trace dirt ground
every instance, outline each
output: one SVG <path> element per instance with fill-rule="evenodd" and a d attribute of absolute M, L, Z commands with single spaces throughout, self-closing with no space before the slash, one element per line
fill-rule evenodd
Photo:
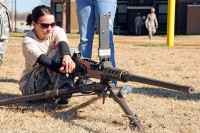
<path fill-rule="evenodd" d="M 163 88 L 135 82 L 128 82 L 126 83 L 118 82 L 118 86 L 131 85 L 133 88 L 133 92 L 128 95 L 124 95 L 126 101 L 131 109 L 139 118 L 142 125 L 150 132 L 156 133 L 160 132 L 173 133 L 196 133 L 200 131 L 200 74 L 200 35 L 195 36 L 175 36 L 175 43 L 173 47 L 168 47 L 166 44 L 167 36 L 154 36 L 152 40 L 149 40 L 147 36 L 114 36 L 116 63 L 118 68 L 127 70 L 133 74 L 164 81 L 189 86 L 195 86 L 197 94 L 188 94 Z M 113 132 L 117 133 L 126 132 L 131 132 L 128 126 L 129 119 L 122 117 L 123 112 L 117 103 L 116 103 L 110 98 L 106 98 L 105 104 L 102 104 L 102 99 L 98 100 L 97 101 L 96 96 L 88 96 L 86 97 L 77 97 L 71 98 L 70 102 L 67 107 L 62 107 L 46 103 L 23 103 L 6 106 L 0 106 L 0 128 L 1 132 L 53 132 L 70 132 L 77 133 L 81 132 L 100 133 L 104 132 L 109 133 Z M 5 57 L 5 61 L 3 65 L 0 69 L 0 99 L 3 99 L 16 96 L 20 96 L 21 94 L 17 83 L 24 67 L 24 59 L 21 50 L 22 37 L 10 37 L 7 51 Z M 79 35 L 68 34 L 70 46 L 71 47 L 77 48 L 79 40 Z M 94 44 L 93 55 L 92 59 L 98 61 L 97 53 L 98 45 L 98 37 L 95 37 Z"/>

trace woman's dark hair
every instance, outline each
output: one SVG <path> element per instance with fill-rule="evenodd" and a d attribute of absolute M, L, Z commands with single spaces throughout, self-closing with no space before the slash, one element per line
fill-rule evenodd
<path fill-rule="evenodd" d="M 30 14 L 28 15 L 26 20 L 27 24 L 25 25 L 30 25 L 31 27 L 32 21 L 33 21 L 37 23 L 39 18 L 42 16 L 47 15 L 45 14 L 53 15 L 54 15 L 54 14 L 51 8 L 47 6 L 43 5 L 41 5 L 36 7 L 32 10 L 32 14 Z"/>

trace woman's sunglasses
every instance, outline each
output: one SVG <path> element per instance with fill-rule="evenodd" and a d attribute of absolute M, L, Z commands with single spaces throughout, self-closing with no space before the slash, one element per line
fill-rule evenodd
<path fill-rule="evenodd" d="M 50 27 L 49 26 L 52 28 L 54 28 L 56 26 L 56 22 L 50 24 L 42 23 L 37 24 L 41 26 L 41 28 L 42 28 L 46 29 Z"/>

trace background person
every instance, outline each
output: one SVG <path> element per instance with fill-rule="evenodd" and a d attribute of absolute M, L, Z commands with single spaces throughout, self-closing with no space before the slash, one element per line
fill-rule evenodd
<path fill-rule="evenodd" d="M 6 51 L 8 40 L 9 36 L 10 26 L 9 16 L 7 10 L 7 0 L 0 0 L 0 67 L 3 63 L 3 57 Z"/>
<path fill-rule="evenodd" d="M 136 15 L 134 22 L 135 30 L 135 35 L 141 35 L 143 23 L 143 19 L 141 15 L 139 14 L 141 13 L 137 13 L 137 17 Z"/>
<path fill-rule="evenodd" d="M 112 63 L 113 67 L 115 67 L 116 66 L 115 61 L 115 55 L 113 37 L 113 29 L 114 21 L 116 10 L 117 4 L 117 0 L 76 0 L 77 8 L 77 15 L 79 27 L 80 37 L 80 43 L 78 47 L 78 50 L 82 53 L 83 57 L 91 59 L 92 55 L 92 51 L 93 41 L 95 30 L 95 22 L 97 22 L 97 28 L 98 28 L 99 14 L 107 14 L 111 13 L 111 17 L 109 21 L 109 43 L 111 51 L 111 55 L 110 60 Z M 116 85 L 116 81 L 112 81 L 115 83 Z"/>
<path fill-rule="evenodd" d="M 156 18 L 155 9 L 153 8 L 151 8 L 151 13 L 147 15 L 146 22 L 145 20 L 145 25 L 148 30 L 149 35 L 149 39 L 153 38 L 151 37 L 156 33 L 156 29 L 158 28 L 157 16 Z"/>
<path fill-rule="evenodd" d="M 29 95 L 37 93 L 41 93 L 47 90 L 51 90 L 53 88 L 58 89 L 62 89 L 63 86 L 71 86 L 71 82 L 67 75 L 67 74 L 72 72 L 75 68 L 75 64 L 71 58 L 70 50 L 68 44 L 68 40 L 66 35 L 63 29 L 57 26 L 56 27 L 55 18 L 53 12 L 50 7 L 43 5 L 35 7 L 32 11 L 32 15 L 31 13 L 27 18 L 27 25 L 32 25 L 33 29 L 26 34 L 23 40 L 22 44 L 22 48 L 23 54 L 25 58 L 25 68 L 22 74 L 22 76 L 19 82 L 20 89 L 23 95 Z M 67 103 L 67 99 L 61 97 L 57 103 Z"/>

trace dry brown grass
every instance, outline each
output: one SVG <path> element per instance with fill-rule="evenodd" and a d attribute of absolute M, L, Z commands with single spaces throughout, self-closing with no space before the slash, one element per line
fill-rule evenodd
<path fill-rule="evenodd" d="M 107 98 L 105 104 L 103 105 L 101 100 L 96 100 L 94 96 L 89 96 L 85 97 L 73 97 L 67 107 L 61 107 L 47 103 L 22 103 L 8 106 L 0 107 L 0 132 L 36 132 L 40 133 L 53 132 L 71 132 L 75 133 L 96 132 L 105 132 L 109 133 L 113 132 L 117 133 L 120 132 L 130 132 L 127 118 L 122 117 L 123 112 L 119 106 L 111 99 Z M 155 36 L 152 40 L 148 40 L 147 36 L 142 36 L 138 37 L 132 36 L 115 36 L 116 58 L 117 66 L 118 68 L 125 69 L 135 74 L 185 85 L 192 85 L 196 87 L 198 94 L 200 91 L 199 87 L 200 85 L 199 74 L 200 68 L 200 36 L 175 36 L 175 47 L 166 47 L 166 36 Z M 158 133 L 162 132 L 171 133 L 196 133 L 200 131 L 200 94 L 191 95 L 139 83 L 133 83 L 127 82 L 134 87 L 133 93 L 124 97 L 133 112 L 137 114 L 143 125 L 148 128 L 149 132 L 153 132 Z M 18 37 L 10 37 L 4 65 L 0 68 L 0 99 L 2 99 L 21 95 L 17 82 L 19 79 L 24 66 L 24 59 L 21 50 L 21 44 L 22 38 Z M 75 35 L 69 35 L 70 46 L 76 48 L 80 38 Z M 95 42 L 93 59 L 97 61 L 97 47 L 98 41 L 96 36 Z M 118 82 L 120 86 L 124 85 L 125 83 Z"/>

